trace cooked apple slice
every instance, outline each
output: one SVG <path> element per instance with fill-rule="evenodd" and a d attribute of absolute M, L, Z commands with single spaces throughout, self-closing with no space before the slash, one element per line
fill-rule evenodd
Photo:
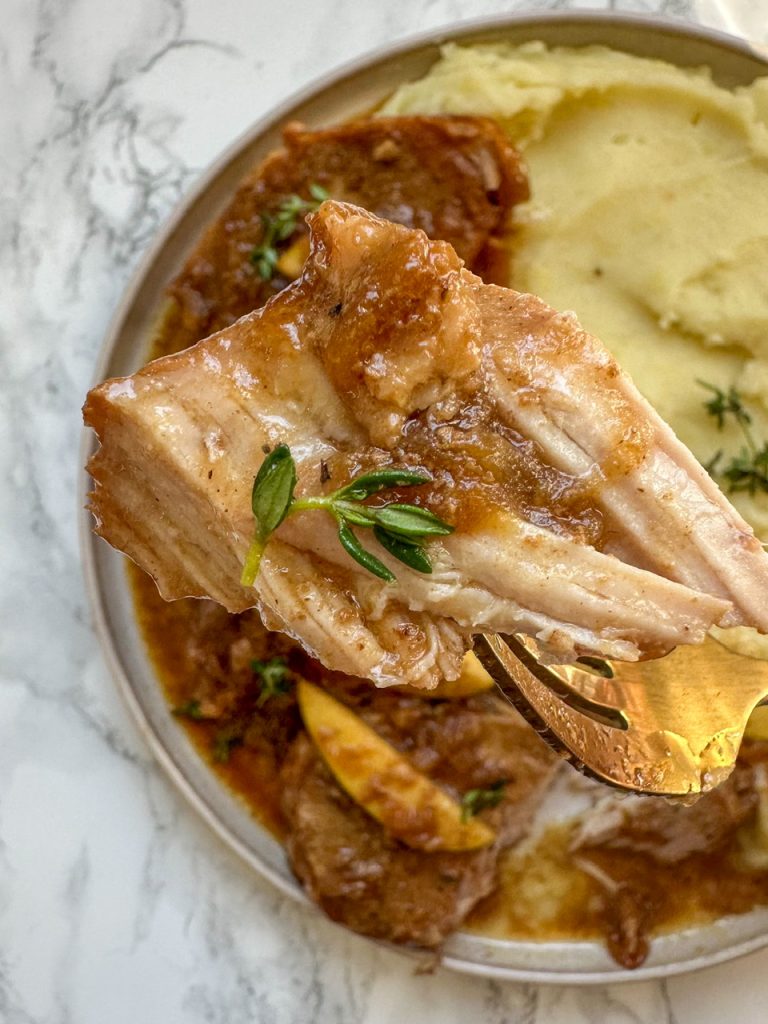
<path fill-rule="evenodd" d="M 744 735 L 749 739 L 760 740 L 764 741 L 768 740 L 768 707 L 762 706 L 756 708 L 752 713 L 747 723 Z"/>
<path fill-rule="evenodd" d="M 489 690 L 493 688 L 494 682 L 472 651 L 468 651 L 464 656 L 459 677 L 454 680 L 440 680 L 435 687 L 429 690 L 407 684 L 400 685 L 393 688 L 398 692 L 409 696 L 420 697 L 427 700 L 440 699 L 464 699 Z"/>
<path fill-rule="evenodd" d="M 437 687 L 428 693 L 430 697 L 440 697 L 452 699 L 466 698 L 494 688 L 494 681 L 472 651 L 468 651 L 464 657 L 459 677 L 455 680 L 444 680 L 438 683 Z"/>
<path fill-rule="evenodd" d="M 428 851 L 466 851 L 489 845 L 496 839 L 494 831 L 477 819 L 462 820 L 461 805 L 418 770 L 399 752 L 367 725 L 358 715 L 313 684 L 300 680 L 298 686 L 298 700 L 304 724 L 326 763 L 340 785 L 358 805 L 383 825 L 386 831 L 412 848 Z"/>

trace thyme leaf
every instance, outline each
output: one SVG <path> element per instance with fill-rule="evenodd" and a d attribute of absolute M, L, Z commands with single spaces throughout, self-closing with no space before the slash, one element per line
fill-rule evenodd
<path fill-rule="evenodd" d="M 724 453 L 720 450 L 705 464 L 705 468 L 712 477 L 719 476 L 727 483 L 729 492 L 747 492 L 753 496 L 759 491 L 768 492 L 768 442 L 758 445 L 752 432 L 752 416 L 745 406 L 741 395 L 732 385 L 726 391 L 699 379 L 699 384 L 714 396 L 703 403 L 707 413 L 715 419 L 719 431 L 723 429 L 730 416 L 740 429 L 745 441 L 738 455 L 723 463 Z"/>
<path fill-rule="evenodd" d="M 340 542 L 349 555 L 364 568 L 377 577 L 389 583 L 395 582 L 395 575 L 375 556 L 364 548 L 346 521 L 340 519 L 339 524 L 338 536 Z"/>
<path fill-rule="evenodd" d="M 276 656 L 266 660 L 252 660 L 251 668 L 255 675 L 259 677 L 260 687 L 260 693 L 256 703 L 257 707 L 261 707 L 271 698 L 289 693 L 291 682 L 290 672 L 285 657 Z"/>
<path fill-rule="evenodd" d="M 446 534 L 445 523 L 428 509 L 407 504 L 393 503 L 376 510 L 376 523 L 381 530 L 394 535 L 407 538 L 427 537 L 432 535 L 439 536 Z"/>
<path fill-rule="evenodd" d="M 451 534 L 454 528 L 429 510 L 415 505 L 395 502 L 378 505 L 364 505 L 365 500 L 387 488 L 416 486 L 429 482 L 431 477 L 423 473 L 389 467 L 362 474 L 329 495 L 295 498 L 296 470 L 292 455 L 287 445 L 279 445 L 265 458 L 254 479 L 251 501 L 255 522 L 254 536 L 245 561 L 240 583 L 246 586 L 254 585 L 267 539 L 286 517 L 300 511 L 323 510 L 336 519 L 339 541 L 346 552 L 365 569 L 386 582 L 394 582 L 395 576 L 379 558 L 363 546 L 352 527 L 371 529 L 376 539 L 386 551 L 408 567 L 423 573 L 432 573 L 432 566 L 424 544 L 431 538 Z"/>
<path fill-rule="evenodd" d="M 258 572 L 261 558 L 267 538 L 279 526 L 290 510 L 293 501 L 296 478 L 295 464 L 287 445 L 278 445 L 265 458 L 254 480 L 251 499 L 252 509 L 256 525 L 255 532 L 241 576 L 241 585 L 252 586 Z"/>
<path fill-rule="evenodd" d="M 310 199 L 304 199 L 295 194 L 288 195 L 280 204 L 274 213 L 261 213 L 263 231 L 262 240 L 251 252 L 250 261 L 264 282 L 273 278 L 280 256 L 277 245 L 285 241 L 296 231 L 299 219 L 318 209 L 322 202 L 329 198 L 327 191 L 315 182 L 309 185 Z"/>
<path fill-rule="evenodd" d="M 197 721 L 203 720 L 206 716 L 202 712 L 200 700 L 188 700 L 182 704 L 172 708 L 172 714 L 177 717 L 182 717 Z"/>
<path fill-rule="evenodd" d="M 488 787 L 472 789 L 463 795 L 461 802 L 462 811 L 460 820 L 465 823 L 484 809 L 496 807 L 503 798 L 507 780 L 503 779 L 495 782 Z"/>
<path fill-rule="evenodd" d="M 739 455 L 732 458 L 722 471 L 721 475 L 728 483 L 730 493 L 746 491 L 753 496 L 759 491 L 768 492 L 768 441 L 759 449 L 742 448 Z"/>
<path fill-rule="evenodd" d="M 360 475 L 334 493 L 338 500 L 345 500 L 360 502 L 384 489 L 402 486 L 414 486 L 428 482 L 432 479 L 426 475 L 394 468 L 384 468 Z"/>
<path fill-rule="evenodd" d="M 410 539 L 394 536 L 377 524 L 373 529 L 374 535 L 380 544 L 392 555 L 400 561 L 415 570 L 425 574 L 432 574 L 432 566 L 428 556 L 422 545 L 414 542 Z"/>
<path fill-rule="evenodd" d="M 727 392 L 702 380 L 697 380 L 698 384 L 712 393 L 713 397 L 703 403 L 709 415 L 715 418 L 719 430 L 723 429 L 728 416 L 732 415 L 739 424 L 749 427 L 752 420 L 751 416 L 745 408 L 741 396 L 735 388 L 731 385 Z"/>
<path fill-rule="evenodd" d="M 230 759 L 231 753 L 234 747 L 242 744 L 244 735 L 242 727 L 237 725 L 231 725 L 223 728 L 214 735 L 211 745 L 211 755 L 214 762 L 220 764 L 227 763 Z"/>

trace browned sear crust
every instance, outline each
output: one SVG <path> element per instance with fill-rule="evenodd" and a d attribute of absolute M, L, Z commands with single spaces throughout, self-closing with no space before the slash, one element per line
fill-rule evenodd
<path fill-rule="evenodd" d="M 504 241 L 513 207 L 528 198 L 527 176 L 519 156 L 496 123 L 485 117 L 421 117 L 368 118 L 321 130 L 309 130 L 295 122 L 284 129 L 284 144 L 248 175 L 221 216 L 210 226 L 168 292 L 175 301 L 162 332 L 162 352 L 177 351 L 230 324 L 243 315 L 261 306 L 290 281 L 279 272 L 269 281 L 262 281 L 252 264 L 251 255 L 264 236 L 262 216 L 275 211 L 291 193 L 309 199 L 311 184 L 321 185 L 331 197 L 358 205 L 388 220 L 424 230 L 430 238 L 448 240 L 469 268 L 489 282 L 506 283 L 508 276 L 508 249 Z M 307 235 L 307 227 L 300 217 L 292 242 Z"/>

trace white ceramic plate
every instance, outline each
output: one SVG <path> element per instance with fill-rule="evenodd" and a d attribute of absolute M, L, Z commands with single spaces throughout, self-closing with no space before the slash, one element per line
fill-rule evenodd
<path fill-rule="evenodd" d="M 719 83 L 730 86 L 747 83 L 768 71 L 767 59 L 744 43 L 718 33 L 651 19 L 584 13 L 514 16 L 436 32 L 375 53 L 314 84 L 253 126 L 217 161 L 172 216 L 143 261 L 114 318 L 95 373 L 96 380 L 131 373 L 146 362 L 150 335 L 162 303 L 165 286 L 181 267 L 204 226 L 224 208 L 243 174 L 279 144 L 281 127 L 287 120 L 299 120 L 311 127 L 340 122 L 375 106 L 401 83 L 422 76 L 437 58 L 440 44 L 447 41 L 477 42 L 542 40 L 555 46 L 599 43 L 684 65 L 709 65 Z M 287 894 L 310 905 L 291 872 L 280 844 L 250 816 L 242 803 L 218 780 L 171 716 L 139 635 L 122 557 L 91 533 L 89 516 L 83 516 L 82 549 L 88 588 L 99 637 L 116 681 L 157 759 L 193 807 L 243 859 Z M 540 942 L 498 941 L 460 933 L 445 946 L 444 965 L 461 971 L 518 980 L 583 984 L 648 979 L 696 969 L 741 955 L 768 944 L 768 909 L 657 938 L 646 964 L 631 972 L 614 963 L 601 942 Z M 83 464 L 93 448 L 93 437 L 84 437 Z M 88 491 L 88 479 L 83 473 L 82 492 Z"/>

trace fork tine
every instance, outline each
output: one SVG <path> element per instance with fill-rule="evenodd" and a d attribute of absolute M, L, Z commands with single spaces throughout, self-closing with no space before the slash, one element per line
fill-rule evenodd
<path fill-rule="evenodd" d="M 501 636 L 481 634 L 475 637 L 475 654 L 491 676 L 501 695 L 535 731 L 557 756 L 586 777 L 625 790 L 623 786 L 596 772 L 585 763 L 573 749 L 569 748 L 549 726 L 534 703 L 528 699 L 516 684 L 505 662 L 508 657 L 515 657 Z M 581 714 L 573 706 L 565 705 L 558 696 L 554 698 L 564 705 L 565 712 L 571 716 Z"/>
<path fill-rule="evenodd" d="M 599 724 L 624 731 L 629 727 L 628 717 L 622 710 L 591 698 L 574 687 L 564 679 L 539 662 L 525 645 L 513 635 L 481 634 L 476 639 L 475 652 L 482 662 L 481 651 L 489 654 L 495 673 L 483 662 L 485 668 L 508 697 L 515 695 L 514 704 L 520 693 L 504 662 L 502 644 L 541 682 L 565 704 Z"/>
<path fill-rule="evenodd" d="M 492 634 L 480 634 L 475 637 L 475 654 L 492 677 L 501 694 L 541 737 L 554 753 L 585 777 L 625 792 L 629 790 L 650 795 L 654 790 L 644 790 L 591 766 L 550 727 L 537 704 L 517 684 L 511 667 L 517 662 L 541 684 L 547 688 L 546 692 L 550 702 L 557 704 L 561 717 L 575 727 L 574 734 L 584 731 L 616 730 L 619 735 L 626 736 L 629 726 L 627 716 L 617 708 L 589 699 L 537 661 L 529 650 L 515 637 Z"/>
<path fill-rule="evenodd" d="M 537 660 L 535 643 L 521 637 L 484 634 L 476 636 L 476 654 L 503 694 L 555 751 L 584 774 L 624 790 L 688 799 L 719 784 L 732 772 L 750 712 L 768 696 L 768 663 L 731 652 L 711 638 L 700 646 L 685 646 L 655 661 L 621 664 L 611 678 L 608 673 L 595 675 L 576 665 L 544 666 Z"/>
<path fill-rule="evenodd" d="M 536 708 L 513 682 L 499 650 L 496 637 L 482 634 L 475 637 L 474 653 L 493 680 L 496 687 L 500 694 L 522 717 L 557 755 L 579 769 L 581 763 L 574 753 L 563 744 L 559 738 L 549 727 Z"/>

